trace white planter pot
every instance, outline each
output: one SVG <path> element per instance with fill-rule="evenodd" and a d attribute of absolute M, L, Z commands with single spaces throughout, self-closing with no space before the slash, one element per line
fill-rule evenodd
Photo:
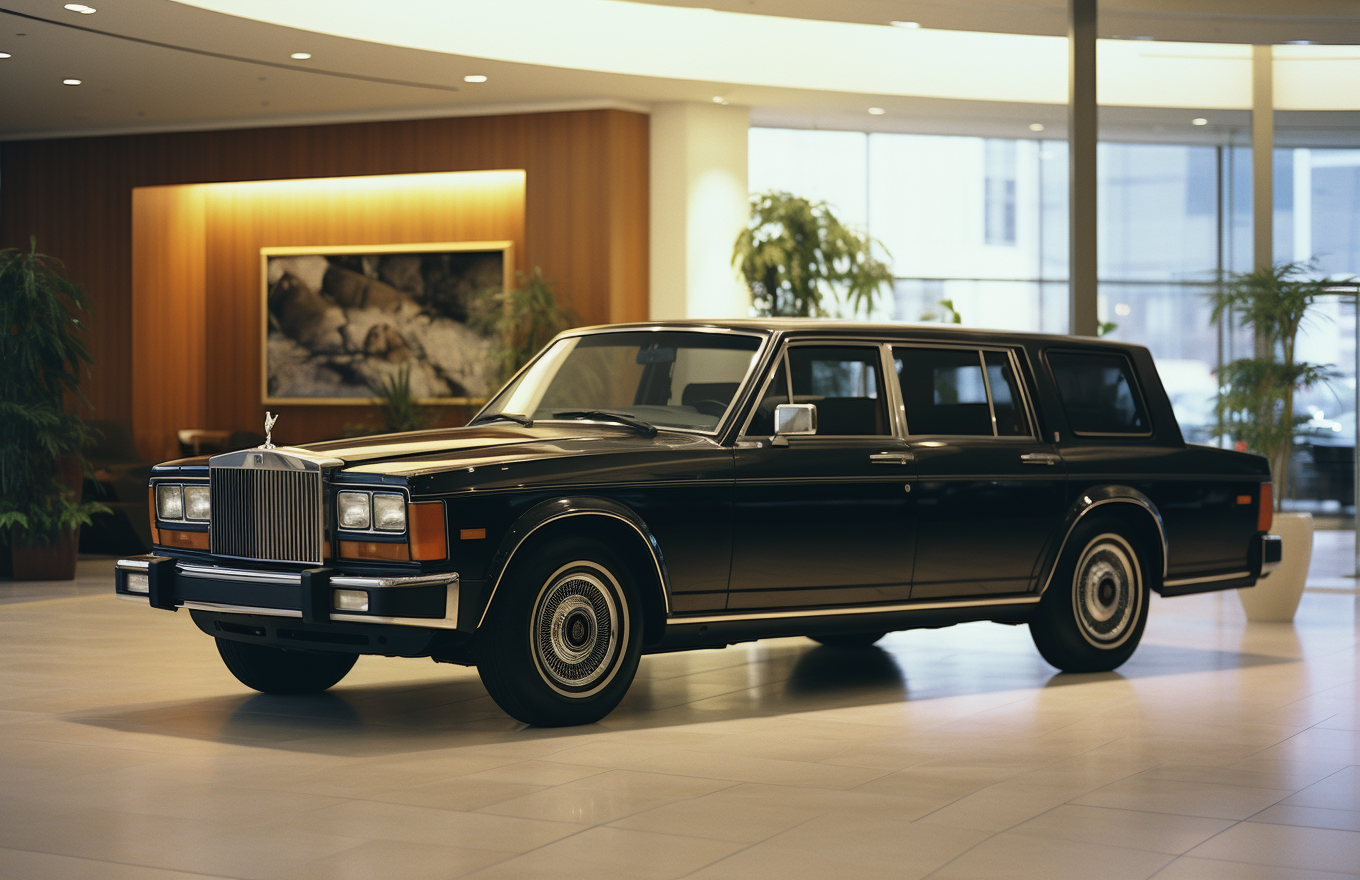
<path fill-rule="evenodd" d="M 1282 560 L 1280 566 L 1266 578 L 1259 580 L 1256 586 L 1236 591 L 1248 619 L 1255 622 L 1289 622 L 1293 619 L 1305 587 L 1312 552 L 1313 522 L 1311 513 L 1291 513 L 1275 513 L 1271 533 L 1282 538 Z"/>

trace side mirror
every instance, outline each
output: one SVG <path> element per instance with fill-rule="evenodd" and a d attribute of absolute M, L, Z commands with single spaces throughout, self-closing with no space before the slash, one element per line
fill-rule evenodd
<path fill-rule="evenodd" d="M 774 415 L 774 430 L 777 438 L 786 438 L 778 445 L 786 445 L 788 435 L 813 435 L 817 433 L 817 415 L 816 406 L 812 404 L 781 404 L 776 407 Z"/>

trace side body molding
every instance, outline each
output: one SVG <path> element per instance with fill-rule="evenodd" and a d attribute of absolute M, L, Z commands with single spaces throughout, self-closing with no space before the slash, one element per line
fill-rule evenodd
<path fill-rule="evenodd" d="M 1061 532 L 1062 539 L 1046 559 L 1039 581 L 1041 594 L 1046 591 L 1073 531 L 1082 519 L 1094 510 L 1111 505 L 1118 505 L 1138 511 L 1154 525 L 1160 542 L 1160 573 L 1157 583 L 1158 588 L 1166 574 L 1169 549 L 1163 519 L 1155 504 L 1145 494 L 1129 486 L 1112 484 L 1090 487 L 1078 497 L 1066 514 Z"/>
<path fill-rule="evenodd" d="M 661 590 L 661 596 L 665 617 L 670 615 L 670 581 L 662 553 L 658 543 L 648 526 L 636 512 L 624 505 L 610 499 L 589 496 L 563 498 L 542 502 L 531 508 L 520 517 L 504 537 L 493 558 L 487 574 L 492 586 L 478 621 L 478 628 L 484 623 L 497 591 L 517 551 L 536 532 L 549 524 L 570 518 L 585 517 L 601 517 L 622 522 L 637 534 L 638 538 L 645 546 L 654 564 Z"/>

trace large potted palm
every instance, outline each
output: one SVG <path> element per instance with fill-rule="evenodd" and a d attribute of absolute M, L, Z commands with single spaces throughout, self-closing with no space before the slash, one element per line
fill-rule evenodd
<path fill-rule="evenodd" d="M 26 252 L 18 249 L 0 250 L 0 359 L 5 375 L 0 384 L 0 536 L 11 545 L 14 577 L 20 580 L 74 579 L 79 525 L 88 524 L 93 514 L 108 511 L 103 505 L 80 501 L 81 474 L 87 467 L 82 453 L 92 433 L 75 413 L 67 411 L 67 396 L 85 403 L 78 386 L 81 369 L 90 363 L 89 353 L 80 336 L 83 327 L 79 315 L 90 307 L 84 290 L 61 275 L 58 261 L 36 252 L 35 241 Z"/>
<path fill-rule="evenodd" d="M 1225 364 L 1219 374 L 1220 392 L 1215 405 L 1219 433 L 1247 450 L 1263 455 L 1269 460 L 1273 486 L 1274 512 L 1272 532 L 1282 536 L 1284 556 L 1280 568 L 1254 588 L 1237 591 L 1249 619 L 1263 621 L 1291 621 L 1303 592 L 1311 556 L 1313 523 L 1311 513 L 1283 512 L 1280 504 L 1289 492 L 1289 466 L 1296 432 L 1303 419 L 1294 414 L 1294 394 L 1326 379 L 1329 367 L 1296 360 L 1296 340 L 1310 308 L 1336 283 L 1311 277 L 1311 264 L 1293 262 L 1229 275 L 1213 296 L 1213 321 L 1225 318 L 1252 333 L 1255 355 Z"/>
<path fill-rule="evenodd" d="M 748 226 L 739 234 L 734 247 L 733 260 L 751 292 L 753 315 L 761 317 L 824 317 L 831 313 L 827 306 L 843 298 L 851 312 L 871 309 L 881 286 L 893 283 L 891 268 L 873 256 L 873 247 L 882 245 L 839 221 L 825 202 L 815 202 L 783 192 L 772 191 L 752 196 Z"/>

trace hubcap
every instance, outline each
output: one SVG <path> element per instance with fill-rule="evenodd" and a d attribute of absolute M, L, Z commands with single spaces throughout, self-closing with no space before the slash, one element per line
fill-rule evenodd
<path fill-rule="evenodd" d="M 558 570 L 545 584 L 536 607 L 533 625 L 533 642 L 535 661 L 549 684 L 560 693 L 571 696 L 584 696 L 594 692 L 608 682 L 627 620 L 620 621 L 620 610 L 616 601 L 617 589 L 608 573 L 591 563 L 577 563 Z"/>
<path fill-rule="evenodd" d="M 1141 573 L 1131 547 L 1119 535 L 1105 534 L 1090 542 L 1078 562 L 1074 577 L 1074 604 L 1079 628 L 1087 641 L 1100 648 L 1116 648 L 1128 638 L 1141 612 L 1142 598 Z"/>

